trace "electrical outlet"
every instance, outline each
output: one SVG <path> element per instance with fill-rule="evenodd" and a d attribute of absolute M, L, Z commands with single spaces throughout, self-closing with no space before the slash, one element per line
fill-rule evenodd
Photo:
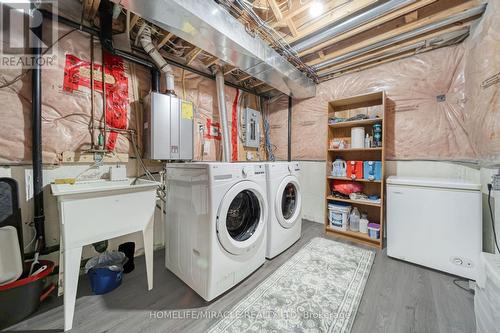
<path fill-rule="evenodd" d="M 204 124 L 200 123 L 196 124 L 198 125 L 198 132 L 202 133 L 205 132 L 205 128 Z"/>

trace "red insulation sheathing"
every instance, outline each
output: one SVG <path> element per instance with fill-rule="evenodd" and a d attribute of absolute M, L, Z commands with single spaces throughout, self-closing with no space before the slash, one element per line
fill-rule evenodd
<path fill-rule="evenodd" d="M 234 161 L 238 161 L 238 118 L 238 107 L 239 89 L 236 89 L 236 92 L 232 107 L 232 123 L 231 134 L 232 156 L 231 160 Z"/>
<path fill-rule="evenodd" d="M 114 128 L 122 129 L 126 129 L 128 125 L 128 79 L 125 73 L 125 69 L 123 59 L 106 52 L 105 52 L 104 57 L 106 80 L 105 89 L 106 87 L 106 124 Z M 67 54 L 64 72 L 64 79 L 63 88 L 65 92 L 72 93 L 80 88 L 80 86 L 91 88 L 89 72 L 90 74 L 90 62 L 82 60 L 71 54 Z M 98 75 L 94 79 L 94 90 L 102 93 L 102 79 L 101 74 L 96 73 L 102 72 L 102 65 L 94 64 L 94 74 Z M 118 133 L 114 131 L 110 131 L 106 148 L 110 150 L 114 150 L 116 143 Z"/>

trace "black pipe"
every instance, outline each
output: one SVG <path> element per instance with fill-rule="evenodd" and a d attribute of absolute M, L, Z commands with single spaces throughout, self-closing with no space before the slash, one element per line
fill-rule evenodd
<path fill-rule="evenodd" d="M 100 33 L 99 38 L 104 49 L 108 50 L 109 52 L 114 53 L 114 49 L 112 39 L 112 24 L 113 20 L 112 16 L 113 10 L 113 4 L 106 0 L 102 0 L 99 5 L 99 11 Z"/>
<path fill-rule="evenodd" d="M 140 54 L 141 56 L 117 49 L 113 48 L 107 50 L 114 55 L 119 56 L 130 62 L 150 68 L 157 68 L 156 65 L 147 59 L 147 55 L 138 48 L 133 48 L 133 52 Z M 62 16 L 55 15 L 45 10 L 40 10 L 44 16 L 50 19 L 55 17 L 58 22 L 68 26 L 98 37 L 101 37 L 100 31 L 91 27 L 85 26 Z M 190 72 L 215 81 L 215 76 L 209 73 L 204 72 L 165 57 L 166 62 L 172 65 Z M 225 85 L 259 96 L 266 96 L 262 94 L 258 94 L 256 90 L 249 89 L 245 87 L 226 81 L 225 80 Z"/>
<path fill-rule="evenodd" d="M 158 69 L 154 68 L 155 69 L 151 69 L 151 90 L 154 92 L 160 92 L 160 77 L 161 75 Z"/>
<path fill-rule="evenodd" d="M 41 65 L 42 51 L 40 42 L 42 37 L 42 25 L 37 26 L 30 29 L 34 35 L 33 42 L 32 54 L 35 60 L 35 64 L 32 70 L 32 78 L 31 82 L 32 86 L 32 155 L 33 177 L 33 191 L 34 213 L 34 223 L 38 245 L 35 251 L 39 251 L 45 248 L 45 232 L 44 228 L 45 218 L 44 211 L 43 188 L 42 161 L 42 135 L 41 94 L 42 90 L 41 85 Z M 32 9 L 36 9 L 36 5 L 32 4 Z"/>
<path fill-rule="evenodd" d="M 290 96 L 288 96 L 288 141 L 288 150 L 287 155 L 289 163 L 291 160 L 291 136 L 292 126 L 291 128 L 292 122 L 292 97 Z"/>

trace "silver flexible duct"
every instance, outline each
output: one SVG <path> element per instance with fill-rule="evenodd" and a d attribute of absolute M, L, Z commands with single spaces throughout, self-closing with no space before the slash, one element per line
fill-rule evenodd
<path fill-rule="evenodd" d="M 153 60 L 160 70 L 160 71 L 165 73 L 166 81 L 167 93 L 175 94 L 174 89 L 174 75 L 171 67 L 166 61 L 156 48 L 152 42 L 151 35 L 151 27 L 146 24 L 142 32 L 140 37 L 140 41 L 141 45 L 145 51 Z"/>
<path fill-rule="evenodd" d="M 221 125 L 222 129 L 223 151 L 223 162 L 231 162 L 231 143 L 229 134 L 229 130 L 227 118 L 227 114 L 225 101 L 224 82 L 224 77 L 223 70 L 219 67 L 215 67 L 214 72 L 216 80 L 216 84 L 218 100 L 218 107 L 220 115 Z"/>

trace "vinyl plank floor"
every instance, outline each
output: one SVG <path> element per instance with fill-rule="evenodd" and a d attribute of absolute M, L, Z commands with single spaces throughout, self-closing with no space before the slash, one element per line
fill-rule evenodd
<path fill-rule="evenodd" d="M 228 310 L 314 237 L 324 237 L 323 225 L 304 220 L 301 239 L 289 249 L 272 260 L 267 262 L 258 270 L 234 288 L 210 303 L 206 302 L 169 271 L 164 268 L 164 258 L 163 251 L 155 251 L 154 289 L 148 292 L 143 257 L 136 258 L 136 269 L 125 277 L 122 286 L 108 295 L 97 296 L 91 295 L 89 283 L 85 277 L 80 278 L 73 328 L 72 333 L 85 332 L 205 332 L 217 319 L 217 315 Z M 475 322 L 473 308 L 473 296 L 453 284 L 453 276 L 387 257 L 383 249 L 377 253 L 358 311 L 352 330 L 353 333 L 377 332 L 475 332 Z M 53 297 L 42 305 L 39 311 L 26 320 L 6 330 L 10 332 L 62 332 L 63 328 L 62 298 Z"/>

